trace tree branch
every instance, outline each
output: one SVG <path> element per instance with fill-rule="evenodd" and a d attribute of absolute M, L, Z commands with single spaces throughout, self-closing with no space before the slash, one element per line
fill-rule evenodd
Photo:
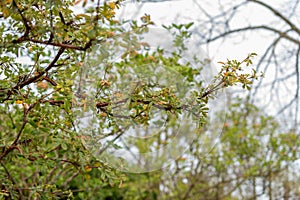
<path fill-rule="evenodd" d="M 300 86 L 300 73 L 299 69 L 300 55 L 300 45 L 297 50 L 296 57 L 296 65 L 295 63 L 296 71 L 296 86 L 297 84 L 296 89 L 297 87 L 296 92 L 296 96 L 297 100 L 299 98 Z M 296 101 L 295 116 L 295 125 L 297 128 L 298 117 L 299 105 L 299 101 Z"/>
<path fill-rule="evenodd" d="M 279 34 L 281 37 L 286 39 L 298 45 L 300 45 L 300 41 L 290 36 L 286 33 L 270 27 L 263 25 L 259 25 L 261 26 L 250 26 L 236 29 L 225 32 L 213 38 L 209 39 L 206 42 L 208 43 L 217 40 L 226 36 L 234 33 L 246 31 L 250 30 L 254 30 L 261 29 L 266 30 Z"/>
<path fill-rule="evenodd" d="M 3 162 L 4 161 L 0 161 L 1 165 L 4 169 L 4 170 L 7 175 L 9 180 L 15 185 L 17 184 L 17 183 L 10 173 L 7 168 Z M 21 197 L 23 197 L 23 195 L 22 190 L 21 190 L 18 188 L 16 189 Z"/>
<path fill-rule="evenodd" d="M 25 32 L 23 36 L 21 36 L 21 38 L 18 39 L 24 38 L 28 38 L 29 33 L 31 29 L 31 28 L 28 23 L 30 22 L 27 20 L 18 6 L 18 5 L 15 1 L 15 0 L 12 1 L 13 6 L 17 8 L 18 12 L 20 15 L 22 19 L 23 23 L 25 27 Z"/>
<path fill-rule="evenodd" d="M 23 81 L 19 83 L 15 86 L 14 85 L 13 90 L 18 90 L 24 87 L 25 86 L 30 84 L 36 81 L 40 78 L 47 72 L 52 69 L 55 65 L 55 64 L 58 60 L 64 51 L 66 49 L 62 47 L 63 48 L 60 48 L 56 56 L 55 57 L 45 70 L 34 76 L 30 78 L 26 79 Z"/>
<path fill-rule="evenodd" d="M 25 39 L 22 41 L 30 41 L 34 43 L 49 45 L 53 46 L 60 47 L 67 49 L 72 49 L 81 51 L 85 51 L 89 48 L 91 47 L 93 40 L 94 39 L 89 40 L 84 46 L 75 46 L 70 44 L 60 43 L 45 41 L 38 40 L 34 39 Z"/>
<path fill-rule="evenodd" d="M 76 46 L 71 44 L 63 43 L 52 42 L 52 38 L 50 37 L 51 38 L 47 41 L 45 41 L 29 38 L 28 39 L 28 34 L 25 33 L 24 35 L 17 39 L 12 41 L 14 43 L 21 43 L 25 41 L 29 41 L 34 43 L 41 44 L 49 45 L 63 48 L 68 49 L 78 50 L 81 51 L 85 51 L 92 46 L 92 41 L 93 43 L 94 39 L 90 39 L 84 46 Z"/>
<path fill-rule="evenodd" d="M 298 29 L 296 25 L 292 23 L 289 19 L 284 16 L 278 11 L 269 5 L 265 3 L 258 0 L 248 0 L 246 1 L 253 2 L 259 4 L 268 9 L 281 19 L 288 24 L 291 28 L 291 29 L 295 31 L 300 35 L 300 29 Z"/>

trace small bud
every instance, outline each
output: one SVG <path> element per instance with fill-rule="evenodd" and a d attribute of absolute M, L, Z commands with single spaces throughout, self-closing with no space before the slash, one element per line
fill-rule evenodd
<path fill-rule="evenodd" d="M 39 82 L 37 85 L 38 88 L 43 89 L 47 89 L 48 87 L 48 86 L 47 82 Z"/>

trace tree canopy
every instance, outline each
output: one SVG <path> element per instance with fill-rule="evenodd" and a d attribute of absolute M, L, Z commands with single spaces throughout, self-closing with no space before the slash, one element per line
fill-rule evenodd
<path fill-rule="evenodd" d="M 259 77 L 251 66 L 255 53 L 251 53 L 242 60 L 227 60 L 219 63 L 221 69 L 209 83 L 203 81 L 203 65 L 195 51 L 192 60 L 187 60 L 184 56 L 189 47 L 187 43 L 191 36 L 190 29 L 194 23 L 180 24 L 168 24 L 163 26 L 173 37 L 173 49 L 165 49 L 142 40 L 154 23 L 151 19 L 151 13 L 142 15 L 139 21 L 116 20 L 115 16 L 123 1 L 107 1 L 67 0 L 63 1 L 7 0 L 0 2 L 1 39 L 0 74 L 0 151 L 0 198 L 5 199 L 193 199 L 233 199 L 236 191 L 243 197 L 258 196 L 258 185 L 271 196 L 277 186 L 273 186 L 275 176 L 284 172 L 296 160 L 298 147 L 297 136 L 293 133 L 283 134 L 279 132 L 276 120 L 269 116 L 262 115 L 255 106 L 240 100 L 228 104 L 229 108 L 228 122 L 224 123 L 220 117 L 224 112 L 214 116 L 215 125 L 209 125 L 209 111 L 215 109 L 208 104 L 228 87 L 236 86 L 249 90 L 254 80 Z M 209 153 L 203 151 L 218 128 L 224 127 L 223 142 Z M 284 188 L 285 192 L 292 190 L 288 184 Z M 168 165 L 172 173 L 164 169 Z M 146 172 L 142 174 L 132 174 L 132 172 Z"/>

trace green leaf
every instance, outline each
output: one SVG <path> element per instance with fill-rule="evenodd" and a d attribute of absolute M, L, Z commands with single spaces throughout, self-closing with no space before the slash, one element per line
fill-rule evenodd
<path fill-rule="evenodd" d="M 67 144 L 64 142 L 63 143 L 62 141 L 61 146 L 63 150 L 67 150 L 68 148 Z"/>

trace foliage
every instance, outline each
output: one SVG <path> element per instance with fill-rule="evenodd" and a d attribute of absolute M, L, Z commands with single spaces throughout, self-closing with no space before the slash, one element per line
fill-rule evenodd
<path fill-rule="evenodd" d="M 175 46 L 179 49 L 168 56 L 163 49 L 150 50 L 149 45 L 141 42 L 139 35 L 148 31 L 148 27 L 153 23 L 149 15 L 141 16 L 141 22 L 118 21 L 113 18 L 122 1 L 113 1 L 88 7 L 89 1 L 49 1 L 7 0 L 0 2 L 1 27 L 0 70 L 0 114 L 1 124 L 0 128 L 1 148 L 0 160 L 1 164 L 1 188 L 0 197 L 6 199 L 67 199 L 75 197 L 83 199 L 102 198 L 106 195 L 111 196 L 122 195 L 117 191 L 106 189 L 115 186 L 122 187 L 126 179 L 125 175 L 110 166 L 103 160 L 96 159 L 85 144 L 88 136 L 79 129 L 78 115 L 93 110 L 98 112 L 96 119 L 99 125 L 95 135 L 103 137 L 118 136 L 128 128 L 128 123 L 147 125 L 153 116 L 153 109 L 161 110 L 166 116 L 170 117 L 170 126 L 178 121 L 178 115 L 182 112 L 189 112 L 200 129 L 205 122 L 207 115 L 207 103 L 218 90 L 240 83 L 247 89 L 256 75 L 243 73 L 242 65 L 250 63 L 251 53 L 243 62 L 227 61 L 220 72 L 208 87 L 202 86 L 201 80 L 196 80 L 200 72 L 188 63 L 181 63 L 181 51 L 185 50 L 183 43 L 189 32 L 181 31 L 175 36 Z M 194 91 L 187 101 L 180 98 L 180 94 L 186 95 L 188 91 L 173 90 L 170 86 L 137 85 L 128 98 L 121 93 L 115 97 L 113 91 L 114 87 L 130 86 L 130 82 L 120 82 L 123 76 L 139 74 L 145 62 L 150 68 L 148 78 L 162 76 L 151 71 L 158 64 L 180 76 L 188 86 L 195 85 L 200 89 Z M 112 105 L 129 103 L 130 114 L 120 113 L 119 117 L 112 109 Z M 141 198 L 148 197 L 150 192 L 155 200 L 160 186 L 156 184 L 155 192 L 144 190 Z M 90 85 L 83 85 L 82 74 L 89 76 L 95 81 Z M 82 13 L 74 12 L 74 6 L 83 3 Z M 140 191 L 129 189 L 126 198 L 130 198 Z M 121 55 L 119 60 L 111 62 L 117 55 Z M 21 62 L 20 59 L 27 59 L 31 62 Z M 104 128 L 111 131 L 103 134 Z M 149 142 L 148 147 L 153 146 L 154 142 Z M 181 29 L 181 25 L 173 27 Z M 187 30 L 191 25 L 184 26 Z M 164 78 L 169 78 L 166 73 Z M 98 63 L 100 67 L 93 65 Z"/>
<path fill-rule="evenodd" d="M 296 132 L 280 132 L 279 124 L 274 118 L 263 113 L 255 106 L 241 99 L 234 99 L 228 104 L 229 109 L 221 140 L 218 144 L 210 153 L 203 157 L 199 148 L 200 141 L 196 141 L 190 151 L 185 153 L 185 155 L 176 161 L 175 165 L 171 165 L 170 168 L 151 173 L 128 176 L 129 180 L 118 190 L 124 199 L 215 199 L 253 199 L 263 197 L 274 199 L 286 198 L 299 196 L 299 190 L 296 182 L 299 179 L 298 168 L 294 163 L 298 160 L 300 145 Z M 222 121 L 218 121 L 216 125 L 223 126 Z M 285 176 L 292 173 L 294 177 Z M 223 111 L 220 115 L 224 115 Z"/>

